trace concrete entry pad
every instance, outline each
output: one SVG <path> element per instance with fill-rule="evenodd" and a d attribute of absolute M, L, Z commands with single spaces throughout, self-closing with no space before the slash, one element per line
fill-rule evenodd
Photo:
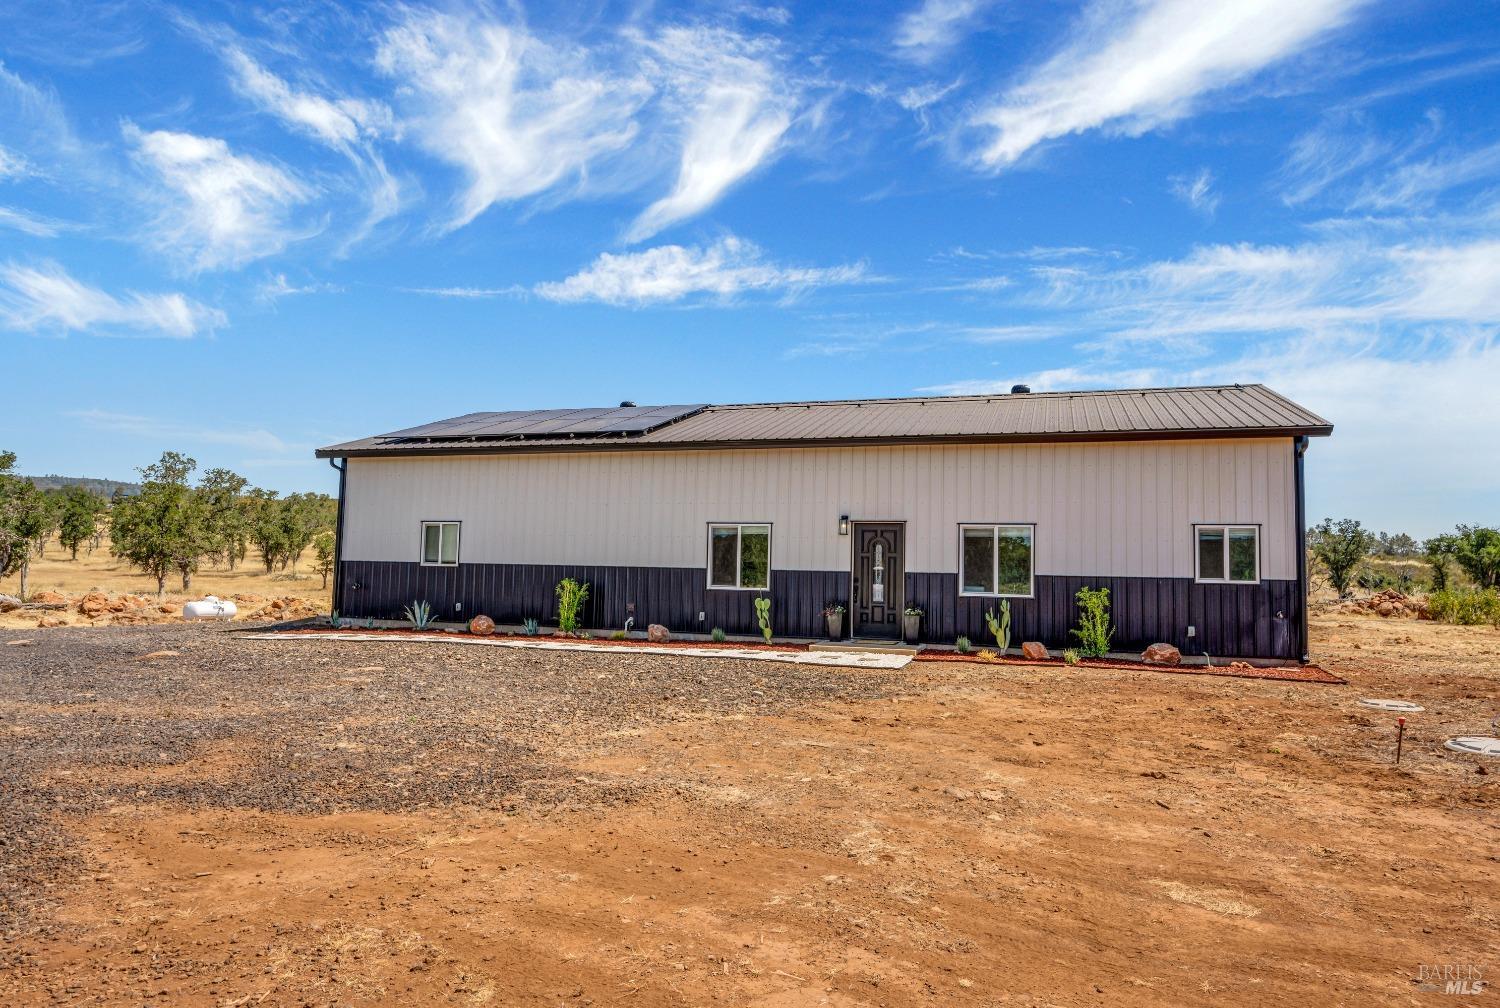
<path fill-rule="evenodd" d="M 911 655 L 867 652 L 801 651 L 779 651 L 747 648 L 645 647 L 576 641 L 539 640 L 454 635 L 335 632 L 310 633 L 262 632 L 239 635 L 252 640 L 319 640 L 450 644 L 623 654 L 647 654 L 659 656 L 683 656 L 779 662 L 792 664 L 894 670 L 902 668 L 911 662 Z"/>
<path fill-rule="evenodd" d="M 1500 758 L 1500 737 L 1484 736 L 1461 736 L 1450 739 L 1444 743 L 1444 747 L 1451 751 L 1489 757 Z"/>
<path fill-rule="evenodd" d="M 1406 701 L 1374 698 L 1363 698 L 1358 701 L 1360 705 L 1380 710 L 1403 713 L 1410 713 L 1423 712 L 1425 708 L 1420 705 Z"/>

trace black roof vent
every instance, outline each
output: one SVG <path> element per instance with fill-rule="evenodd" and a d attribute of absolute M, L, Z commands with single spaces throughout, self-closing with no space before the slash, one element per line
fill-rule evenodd
<path fill-rule="evenodd" d="M 635 402 L 626 400 L 628 401 L 623 401 L 619 404 L 620 408 L 634 408 L 638 405 Z"/>
<path fill-rule="evenodd" d="M 1024 384 L 1017 384 L 1012 386 L 1010 390 L 1011 394 L 1028 394 L 1032 391 L 1029 386 Z"/>

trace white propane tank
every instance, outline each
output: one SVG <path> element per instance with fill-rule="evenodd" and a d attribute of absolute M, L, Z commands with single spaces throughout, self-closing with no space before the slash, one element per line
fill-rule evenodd
<path fill-rule="evenodd" d="M 231 601 L 223 601 L 213 596 L 209 596 L 204 599 L 186 603 L 183 608 L 183 619 L 188 620 L 213 619 L 232 619 L 237 613 L 237 606 Z"/>

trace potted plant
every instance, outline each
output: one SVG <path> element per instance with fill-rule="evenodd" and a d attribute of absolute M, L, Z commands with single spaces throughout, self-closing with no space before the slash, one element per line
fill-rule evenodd
<path fill-rule="evenodd" d="M 841 640 L 843 635 L 842 628 L 843 617 L 846 610 L 842 604 L 835 602 L 826 606 L 822 613 L 827 622 L 828 635 L 830 640 Z"/>
<path fill-rule="evenodd" d="M 904 639 L 910 643 L 915 643 L 919 636 L 921 620 L 924 614 L 921 609 L 914 607 L 909 607 L 904 610 L 903 621 Z"/>

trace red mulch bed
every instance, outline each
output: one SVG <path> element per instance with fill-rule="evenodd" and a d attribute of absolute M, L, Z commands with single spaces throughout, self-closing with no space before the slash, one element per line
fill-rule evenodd
<path fill-rule="evenodd" d="M 1232 668 L 1225 666 L 1175 666 L 1134 661 L 1093 659 L 1082 659 L 1077 663 L 1077 667 L 1197 675 L 1202 675 L 1298 682 L 1344 685 L 1347 681 L 1314 664 L 1264 667 L 1253 666 Z M 924 650 L 917 655 L 916 661 L 954 662 L 971 664 L 1053 668 L 1068 667 L 1062 660 L 1039 661 L 1006 657 L 986 661 L 973 654 L 964 655 L 956 652 Z"/>
<path fill-rule="evenodd" d="M 501 632 L 485 635 L 439 630 L 422 630 L 383 627 L 368 628 L 350 626 L 335 630 L 327 627 L 299 627 L 275 632 L 297 635 L 324 636 L 332 634 L 353 633 L 377 635 L 391 635 L 398 638 L 427 637 L 450 641 L 497 639 L 509 639 L 521 641 L 544 641 L 652 649 L 695 648 L 791 652 L 807 650 L 807 645 L 795 644 L 768 644 L 761 642 L 727 642 L 681 640 L 659 643 L 638 639 L 619 640 L 606 637 L 571 637 L 555 634 L 530 635 Z"/>

